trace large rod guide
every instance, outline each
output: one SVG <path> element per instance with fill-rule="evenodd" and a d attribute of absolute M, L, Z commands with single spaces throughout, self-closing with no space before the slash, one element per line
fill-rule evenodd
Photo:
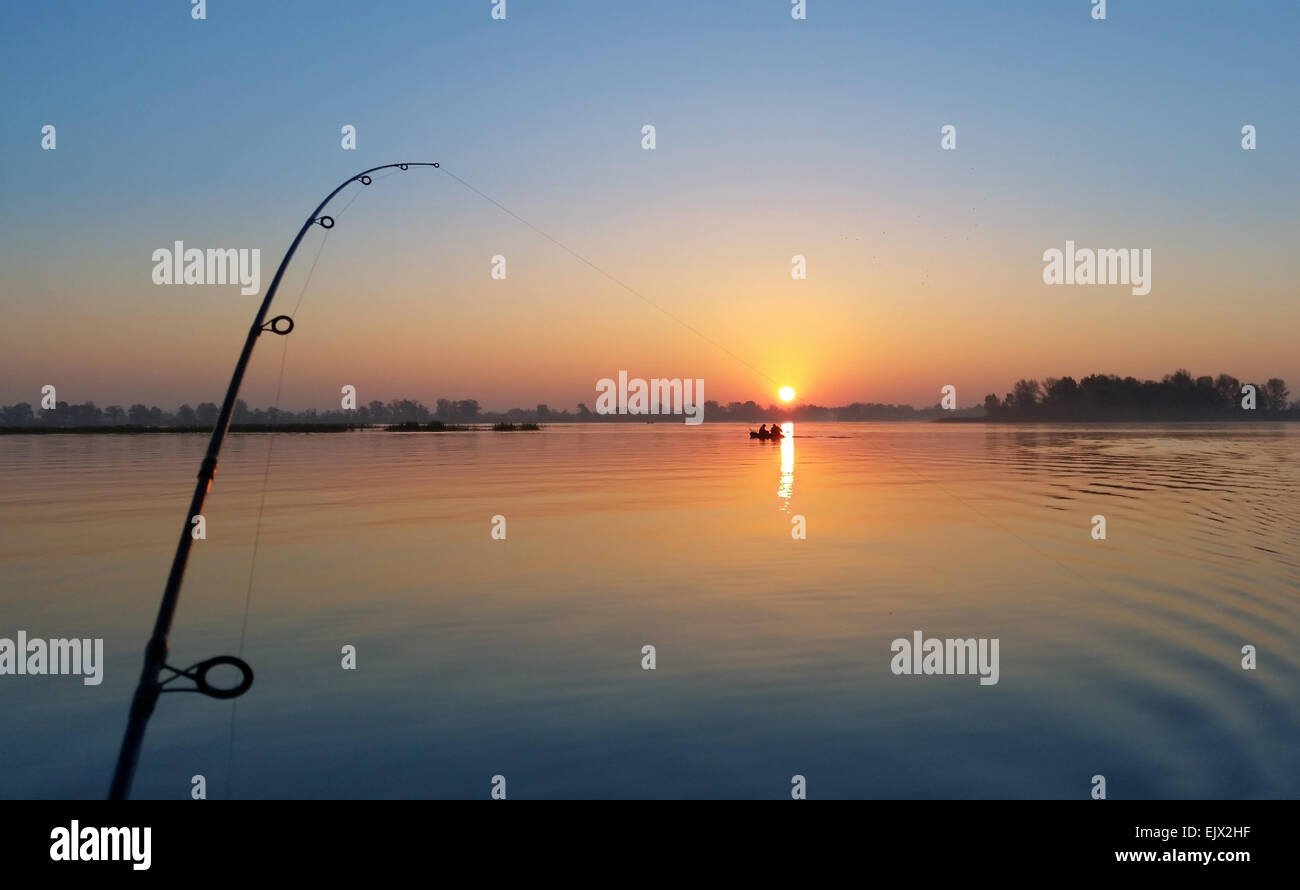
<path fill-rule="evenodd" d="M 266 330 L 284 336 L 293 329 L 293 320 L 287 316 L 278 316 L 267 322 L 266 317 L 286 269 L 308 230 L 314 225 L 331 228 L 335 220 L 321 213 L 334 197 L 354 181 L 366 186 L 372 182 L 371 173 L 390 168 L 405 170 L 412 166 L 439 167 L 437 161 L 379 165 L 348 178 L 322 200 L 300 229 L 281 262 L 261 304 L 247 336 L 227 390 L 205 455 L 199 469 L 197 483 L 185 518 L 152 633 L 145 650 L 143 668 L 130 708 L 128 721 L 109 792 L 109 799 L 124 799 L 129 796 L 147 724 L 161 693 L 168 691 L 194 691 L 218 698 L 235 698 L 252 686 L 252 669 L 239 658 L 230 655 L 211 658 L 185 669 L 178 669 L 165 664 L 169 648 L 168 639 L 192 542 L 191 519 L 200 514 L 217 469 L 220 451 L 230 425 L 240 387 L 258 337 Z M 206 681 L 208 670 L 223 665 L 235 667 L 243 674 L 240 683 L 230 688 L 214 687 Z M 182 677 L 192 680 L 195 686 L 166 688 L 168 684 Z M 163 680 L 164 670 L 170 674 Z"/>

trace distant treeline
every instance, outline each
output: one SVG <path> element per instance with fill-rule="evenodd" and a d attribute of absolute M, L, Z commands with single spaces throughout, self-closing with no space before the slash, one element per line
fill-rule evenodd
<path fill-rule="evenodd" d="M 191 433 L 212 434 L 213 426 L 153 426 L 129 424 L 119 425 L 101 424 L 90 426 L 79 425 L 59 426 L 52 425 L 18 426 L 0 425 L 0 434 L 26 433 L 43 434 L 71 433 L 76 434 L 106 434 Z M 229 429 L 233 433 L 322 433 L 347 432 L 369 428 L 367 424 L 293 423 L 261 424 L 232 424 Z"/>
<path fill-rule="evenodd" d="M 432 409 L 416 400 L 398 399 L 385 402 L 374 400 L 353 410 L 291 411 L 274 408 L 251 409 L 242 399 L 237 402 L 233 420 L 235 430 L 256 431 L 263 427 L 283 429 L 290 425 L 375 425 L 422 424 L 467 425 L 472 424 L 607 423 L 682 422 L 681 415 L 601 415 L 591 411 L 585 403 L 578 404 L 575 411 L 555 410 L 542 403 L 531 409 L 514 408 L 504 412 L 483 411 L 478 401 L 439 399 Z M 211 430 L 220 410 L 214 403 L 186 404 L 172 411 L 142 404 L 101 408 L 90 402 L 71 404 L 61 401 L 52 409 L 38 410 L 26 402 L 0 407 L 0 428 L 78 428 L 111 427 L 139 431 L 150 428 L 199 428 Z M 751 423 L 826 420 L 856 421 L 869 420 L 929 420 L 948 413 L 936 406 L 919 410 L 910 406 L 856 403 L 836 409 L 813 405 L 764 407 L 752 401 L 723 404 L 706 400 L 704 413 L 706 421 Z M 955 413 L 980 415 L 980 408 Z"/>
<path fill-rule="evenodd" d="M 1076 382 L 1072 377 L 1048 378 L 1041 384 L 1036 380 L 1020 380 L 1002 400 L 993 394 L 986 395 L 984 409 L 987 419 L 1002 421 L 1093 421 L 1300 420 L 1300 401 L 1291 403 L 1285 381 L 1275 377 L 1262 384 L 1246 384 L 1231 375 L 1193 377 L 1182 368 L 1158 382 L 1111 375 L 1091 375 Z M 1242 390 L 1248 385 L 1254 388 L 1253 396 Z M 1247 408 L 1253 398 L 1254 408 Z"/>
<path fill-rule="evenodd" d="M 1244 384 L 1228 374 L 1195 378 L 1180 369 L 1159 382 L 1111 375 L 1091 375 L 1077 382 L 1070 377 L 1018 381 L 1002 400 L 990 393 L 982 406 L 946 412 L 937 405 L 918 409 L 908 405 L 857 403 L 837 407 L 760 405 L 753 401 L 727 403 L 705 401 L 704 419 L 709 422 L 908 421 L 950 419 L 1014 421 L 1227 420 L 1300 420 L 1300 401 L 1291 403 L 1285 381 L 1275 378 L 1254 386 L 1255 410 L 1244 410 Z M 438 425 L 681 422 L 681 415 L 599 415 L 580 402 L 574 411 L 553 409 L 542 403 L 531 409 L 513 408 L 504 412 L 484 412 L 477 400 L 438 399 L 432 409 L 413 399 L 396 399 L 385 402 L 374 400 L 353 410 L 291 411 L 274 408 L 251 409 L 243 400 L 238 400 L 232 421 L 236 430 L 308 428 L 329 425 L 344 429 L 370 425 L 430 424 Z M 212 429 L 219 411 L 215 403 L 183 404 L 173 412 L 140 404 L 100 408 L 93 403 L 71 404 L 59 401 L 53 409 L 37 410 L 28 402 L 0 407 L 0 428 L 66 428 L 129 427 L 136 432 L 147 428 Z"/>

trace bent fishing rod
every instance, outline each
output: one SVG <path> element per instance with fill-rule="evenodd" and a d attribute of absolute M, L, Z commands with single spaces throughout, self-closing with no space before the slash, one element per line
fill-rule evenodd
<path fill-rule="evenodd" d="M 220 409 L 206 453 L 200 465 L 197 482 L 182 529 L 152 633 L 145 650 L 143 669 L 130 706 L 128 722 L 109 791 L 109 799 L 118 800 L 129 796 L 146 728 L 161 692 L 197 692 L 219 699 L 235 699 L 251 687 L 254 673 L 246 662 L 234 656 L 215 656 L 183 670 L 167 665 L 168 640 L 193 539 L 192 520 L 201 513 L 216 472 L 220 451 L 231 422 L 240 387 L 258 337 L 266 330 L 281 336 L 291 333 L 295 324 L 290 316 L 279 315 L 266 322 L 266 316 L 288 265 L 308 230 L 315 224 L 329 230 L 334 224 L 333 218 L 321 214 L 333 198 L 354 181 L 369 186 L 372 172 L 393 168 L 404 171 L 413 166 L 439 168 L 439 162 L 412 162 L 381 165 L 349 177 L 320 202 L 299 230 L 279 266 L 261 304 L 247 336 Z M 241 673 L 241 681 L 234 687 L 215 687 L 207 681 L 207 672 L 222 665 L 236 668 Z M 167 687 L 172 682 L 183 677 L 194 682 L 194 687 Z M 170 675 L 162 679 L 164 670 Z"/>

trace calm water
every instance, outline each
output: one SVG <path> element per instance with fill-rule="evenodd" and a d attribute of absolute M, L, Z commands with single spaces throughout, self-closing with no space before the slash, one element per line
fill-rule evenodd
<path fill-rule="evenodd" d="M 1109 797 L 1300 797 L 1300 469 L 1297 425 L 1020 427 L 921 424 L 801 425 L 786 447 L 749 441 L 736 425 L 659 425 L 556 426 L 539 433 L 234 435 L 206 510 L 208 539 L 196 543 L 172 639 L 173 665 L 239 651 L 259 504 L 266 493 L 243 654 L 257 673 L 252 691 L 233 705 L 194 695 L 164 695 L 151 723 L 134 789 L 137 797 L 188 797 L 191 775 L 205 774 L 211 797 L 395 797 L 488 797 L 492 775 L 505 775 L 510 797 L 788 797 L 792 774 L 807 776 L 809 796 L 1087 798 L 1093 774 L 1106 775 Z M 138 668 L 206 436 L 0 436 L 0 635 L 104 637 L 105 682 L 89 688 L 74 677 L 0 677 L 0 797 L 100 797 L 106 790 Z M 932 636 L 1000 639 L 1000 683 L 982 687 L 975 676 L 893 676 L 889 643 L 916 630 Z M 1259 670 L 1241 670 L 1242 645 L 1257 646 Z M 357 646 L 358 670 L 340 669 L 343 645 Z M 1092 515 L 1107 517 L 1108 541 L 1091 539 Z M 490 539 L 492 515 L 506 516 L 507 541 Z M 644 644 L 657 647 L 657 671 L 640 669 Z M 793 515 L 806 516 L 807 540 L 791 539 Z"/>

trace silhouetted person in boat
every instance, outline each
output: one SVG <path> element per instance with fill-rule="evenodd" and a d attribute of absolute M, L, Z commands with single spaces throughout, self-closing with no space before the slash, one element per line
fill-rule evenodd
<path fill-rule="evenodd" d="M 765 437 L 769 435 L 766 428 L 766 424 L 762 424 L 759 429 L 758 434 L 760 438 Z"/>

